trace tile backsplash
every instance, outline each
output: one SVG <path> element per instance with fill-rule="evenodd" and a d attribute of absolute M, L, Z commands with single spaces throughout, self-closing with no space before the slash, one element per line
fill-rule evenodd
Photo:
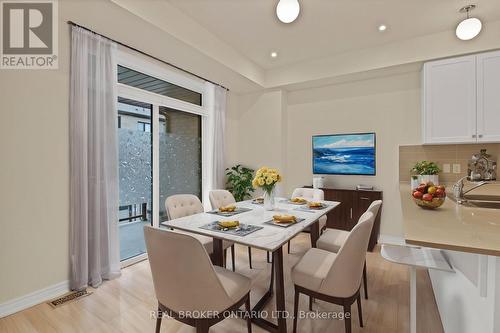
<path fill-rule="evenodd" d="M 473 154 L 479 153 L 480 149 L 486 149 L 491 156 L 499 162 L 500 150 L 500 144 L 462 144 L 458 145 L 403 145 L 399 147 L 399 177 L 400 181 L 410 181 L 410 170 L 416 162 L 424 160 L 432 161 L 437 163 L 442 170 L 444 164 L 450 164 L 450 173 L 441 172 L 440 176 L 440 182 L 455 182 L 459 179 L 467 174 L 468 162 L 471 158 Z M 461 172 L 457 174 L 453 173 L 453 164 L 459 164 Z"/>

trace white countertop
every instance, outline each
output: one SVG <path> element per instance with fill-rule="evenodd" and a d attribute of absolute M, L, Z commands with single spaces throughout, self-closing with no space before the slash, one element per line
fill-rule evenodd
<path fill-rule="evenodd" d="M 496 209 L 471 207 L 459 205 L 448 197 L 442 206 L 434 210 L 427 210 L 417 206 L 413 201 L 409 183 L 400 183 L 400 193 L 405 235 L 405 239 L 408 244 L 466 252 L 490 255 L 500 256 L 500 210 Z"/>

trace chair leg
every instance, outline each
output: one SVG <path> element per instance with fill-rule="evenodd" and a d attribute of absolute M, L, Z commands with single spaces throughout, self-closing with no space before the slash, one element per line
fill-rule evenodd
<path fill-rule="evenodd" d="M 208 333 L 209 331 L 209 326 L 207 321 L 205 320 L 198 320 L 196 323 L 196 333 Z"/>
<path fill-rule="evenodd" d="M 250 269 L 254 268 L 252 266 L 252 258 L 251 247 L 248 247 L 248 253 L 249 267 Z"/>
<path fill-rule="evenodd" d="M 161 307 L 158 307 L 157 316 L 156 324 L 156 328 L 155 332 L 158 333 L 160 333 L 161 327 L 161 325 L 163 314 L 160 308 Z"/>
<path fill-rule="evenodd" d="M 345 305 L 343 306 L 344 310 L 344 315 L 345 329 L 345 333 L 351 333 L 352 329 L 351 324 L 351 306 L 349 305 Z"/>
<path fill-rule="evenodd" d="M 252 323 L 251 312 L 250 299 L 250 295 L 249 293 L 245 302 L 245 307 L 247 319 L 246 318 L 247 326 L 247 333 L 252 333 L 252 326 L 251 321 Z"/>
<path fill-rule="evenodd" d="M 368 299 L 368 295 L 367 282 L 367 274 L 366 263 L 366 259 L 365 261 L 363 271 L 363 279 L 364 287 L 365 299 Z"/>
<path fill-rule="evenodd" d="M 297 329 L 298 311 L 298 306 L 300 293 L 296 290 L 295 289 L 294 304 L 294 314 L 293 329 L 293 333 L 296 333 Z"/>
<path fill-rule="evenodd" d="M 290 254 L 291 240 L 290 241 L 289 239 L 287 248 L 288 250 L 288 254 Z"/>
<path fill-rule="evenodd" d="M 231 251 L 232 267 L 232 271 L 235 272 L 235 246 L 234 243 L 231 247 Z"/>
<path fill-rule="evenodd" d="M 361 295 L 358 291 L 357 302 L 358 312 L 359 324 L 360 322 L 360 327 L 363 327 L 362 309 L 361 300 Z"/>

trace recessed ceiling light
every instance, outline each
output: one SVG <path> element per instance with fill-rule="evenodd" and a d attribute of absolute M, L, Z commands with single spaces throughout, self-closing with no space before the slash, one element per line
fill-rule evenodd
<path fill-rule="evenodd" d="M 385 31 L 387 28 L 387 26 L 382 24 L 383 25 L 379 25 L 378 30 L 381 32 Z"/>
<path fill-rule="evenodd" d="M 278 53 L 274 51 L 270 53 L 270 55 L 272 58 L 276 58 L 278 55 Z"/>

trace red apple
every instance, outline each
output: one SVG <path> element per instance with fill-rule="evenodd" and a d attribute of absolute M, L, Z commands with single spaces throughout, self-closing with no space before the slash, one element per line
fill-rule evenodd
<path fill-rule="evenodd" d="M 419 192 L 424 193 L 426 192 L 426 185 L 424 184 L 422 184 L 418 186 L 417 189 Z"/>
<path fill-rule="evenodd" d="M 436 196 L 440 198 L 444 197 L 445 196 L 446 196 L 445 190 L 440 188 L 438 188 L 435 193 Z"/>
<path fill-rule="evenodd" d="M 419 191 L 414 191 L 413 193 L 413 197 L 417 199 L 421 199 L 423 195 L 423 193 Z"/>
<path fill-rule="evenodd" d="M 433 197 L 431 194 L 426 193 L 426 195 L 425 193 L 422 197 L 422 199 L 425 201 L 432 201 Z"/>

